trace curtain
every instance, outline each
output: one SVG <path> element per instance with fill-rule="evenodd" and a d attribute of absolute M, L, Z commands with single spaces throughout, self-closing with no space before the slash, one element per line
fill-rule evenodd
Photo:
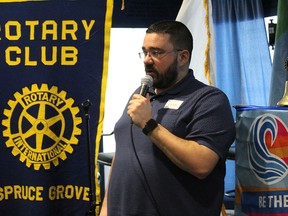
<path fill-rule="evenodd" d="M 270 84 L 272 65 L 269 50 L 268 40 L 266 34 L 262 3 L 260 0 L 212 0 L 212 14 L 214 27 L 216 66 L 215 85 L 226 93 L 232 106 L 241 104 L 265 106 L 268 105 L 269 99 Z M 229 159 L 226 163 L 227 173 L 225 179 L 225 191 L 233 190 L 235 187 L 235 161 Z M 224 196 L 225 204 L 234 201 Z M 236 116 L 236 110 L 233 109 L 234 116 Z"/>
<path fill-rule="evenodd" d="M 263 13 L 262 2 L 258 0 L 212 0 L 213 16 L 215 38 L 216 54 L 216 69 L 217 73 L 215 78 L 217 87 L 221 89 L 227 94 L 232 105 L 237 105 L 241 104 L 250 105 L 258 105 L 263 106 L 268 105 L 269 99 L 271 72 L 271 61 L 266 33 Z"/>

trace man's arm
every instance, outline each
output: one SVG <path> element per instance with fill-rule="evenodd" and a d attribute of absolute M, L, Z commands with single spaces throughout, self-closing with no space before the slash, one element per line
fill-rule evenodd
<path fill-rule="evenodd" d="M 176 165 L 180 168 L 189 173 L 200 179 L 203 179 L 207 177 L 217 164 L 219 160 L 219 156 L 212 150 L 205 146 L 197 143 L 197 142 L 180 138 L 176 136 L 170 132 L 165 128 L 162 125 L 158 124 L 158 127 L 154 129 L 151 133 L 148 134 L 149 137 L 156 146 Z"/>
<path fill-rule="evenodd" d="M 180 168 L 189 173 L 200 179 L 206 178 L 214 168 L 217 164 L 219 160 L 219 156 L 212 150 L 205 146 L 198 143 L 194 141 L 188 140 L 183 139 L 176 136 L 161 125 L 159 123 L 158 126 L 150 133 L 148 135 L 153 143 L 176 165 Z M 132 99 L 129 103 L 128 110 L 128 114 L 131 118 L 134 124 L 143 129 L 148 121 L 152 118 L 151 114 L 151 110 L 152 110 L 148 95 L 147 94 L 146 98 L 138 94 L 134 94 Z"/>

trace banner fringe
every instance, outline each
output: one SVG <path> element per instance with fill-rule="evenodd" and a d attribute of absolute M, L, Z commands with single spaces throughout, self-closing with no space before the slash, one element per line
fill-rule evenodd
<path fill-rule="evenodd" d="M 121 10 L 124 10 L 125 8 L 125 0 L 122 0 Z"/>
<path fill-rule="evenodd" d="M 212 83 L 210 75 L 210 52 L 211 34 L 209 28 L 209 8 L 208 1 L 210 0 L 204 0 L 203 3 L 204 3 L 204 7 L 206 12 L 205 19 L 205 23 L 207 38 L 207 45 L 205 50 L 205 54 L 204 71 L 205 77 L 207 78 L 209 85 L 212 85 Z"/>

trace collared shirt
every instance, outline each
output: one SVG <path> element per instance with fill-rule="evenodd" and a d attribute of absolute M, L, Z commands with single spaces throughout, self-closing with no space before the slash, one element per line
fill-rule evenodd
<path fill-rule="evenodd" d="M 215 168 L 206 179 L 200 180 L 179 168 L 168 159 L 165 154 L 154 145 L 148 137 L 143 134 L 141 129 L 132 124 L 130 119 L 127 114 L 127 106 L 115 127 L 116 151 L 113 170 L 111 175 L 108 198 L 108 212 L 110 216 L 143 215 L 158 215 L 156 208 L 158 208 L 162 216 L 176 215 L 193 216 L 207 215 L 211 216 L 220 214 L 221 204 L 223 199 L 225 170 L 225 159 L 229 148 L 235 138 L 235 131 L 234 122 L 229 102 L 225 94 L 220 90 L 214 87 L 208 86 L 201 82 L 195 79 L 191 69 L 187 76 L 169 90 L 156 95 L 151 93 L 150 98 L 152 109 L 152 117 L 163 126 L 178 137 L 189 140 L 193 140 L 211 149 L 217 153 L 221 159 Z M 138 88 L 135 93 L 139 92 Z"/>

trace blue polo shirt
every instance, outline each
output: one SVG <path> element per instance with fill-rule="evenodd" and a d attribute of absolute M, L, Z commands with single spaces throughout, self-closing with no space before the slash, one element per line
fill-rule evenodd
<path fill-rule="evenodd" d="M 224 193 L 225 161 L 228 150 L 235 138 L 235 127 L 230 105 L 226 95 L 220 90 L 196 80 L 191 69 L 187 76 L 171 89 L 156 95 L 151 92 L 150 97 L 152 108 L 152 115 L 155 120 L 175 135 L 184 139 L 193 140 L 215 151 L 221 159 L 215 168 L 206 179 L 201 180 L 175 166 L 151 141 L 148 137 L 143 134 L 141 129 L 131 123 L 126 107 L 121 117 L 115 126 L 116 150 L 113 169 L 111 174 L 108 195 L 108 215 L 113 216 L 124 216 L 133 215 L 148 216 L 159 215 L 155 209 L 158 208 L 161 216 L 202 216 L 219 216 Z M 135 93 L 139 92 L 138 88 Z"/>

